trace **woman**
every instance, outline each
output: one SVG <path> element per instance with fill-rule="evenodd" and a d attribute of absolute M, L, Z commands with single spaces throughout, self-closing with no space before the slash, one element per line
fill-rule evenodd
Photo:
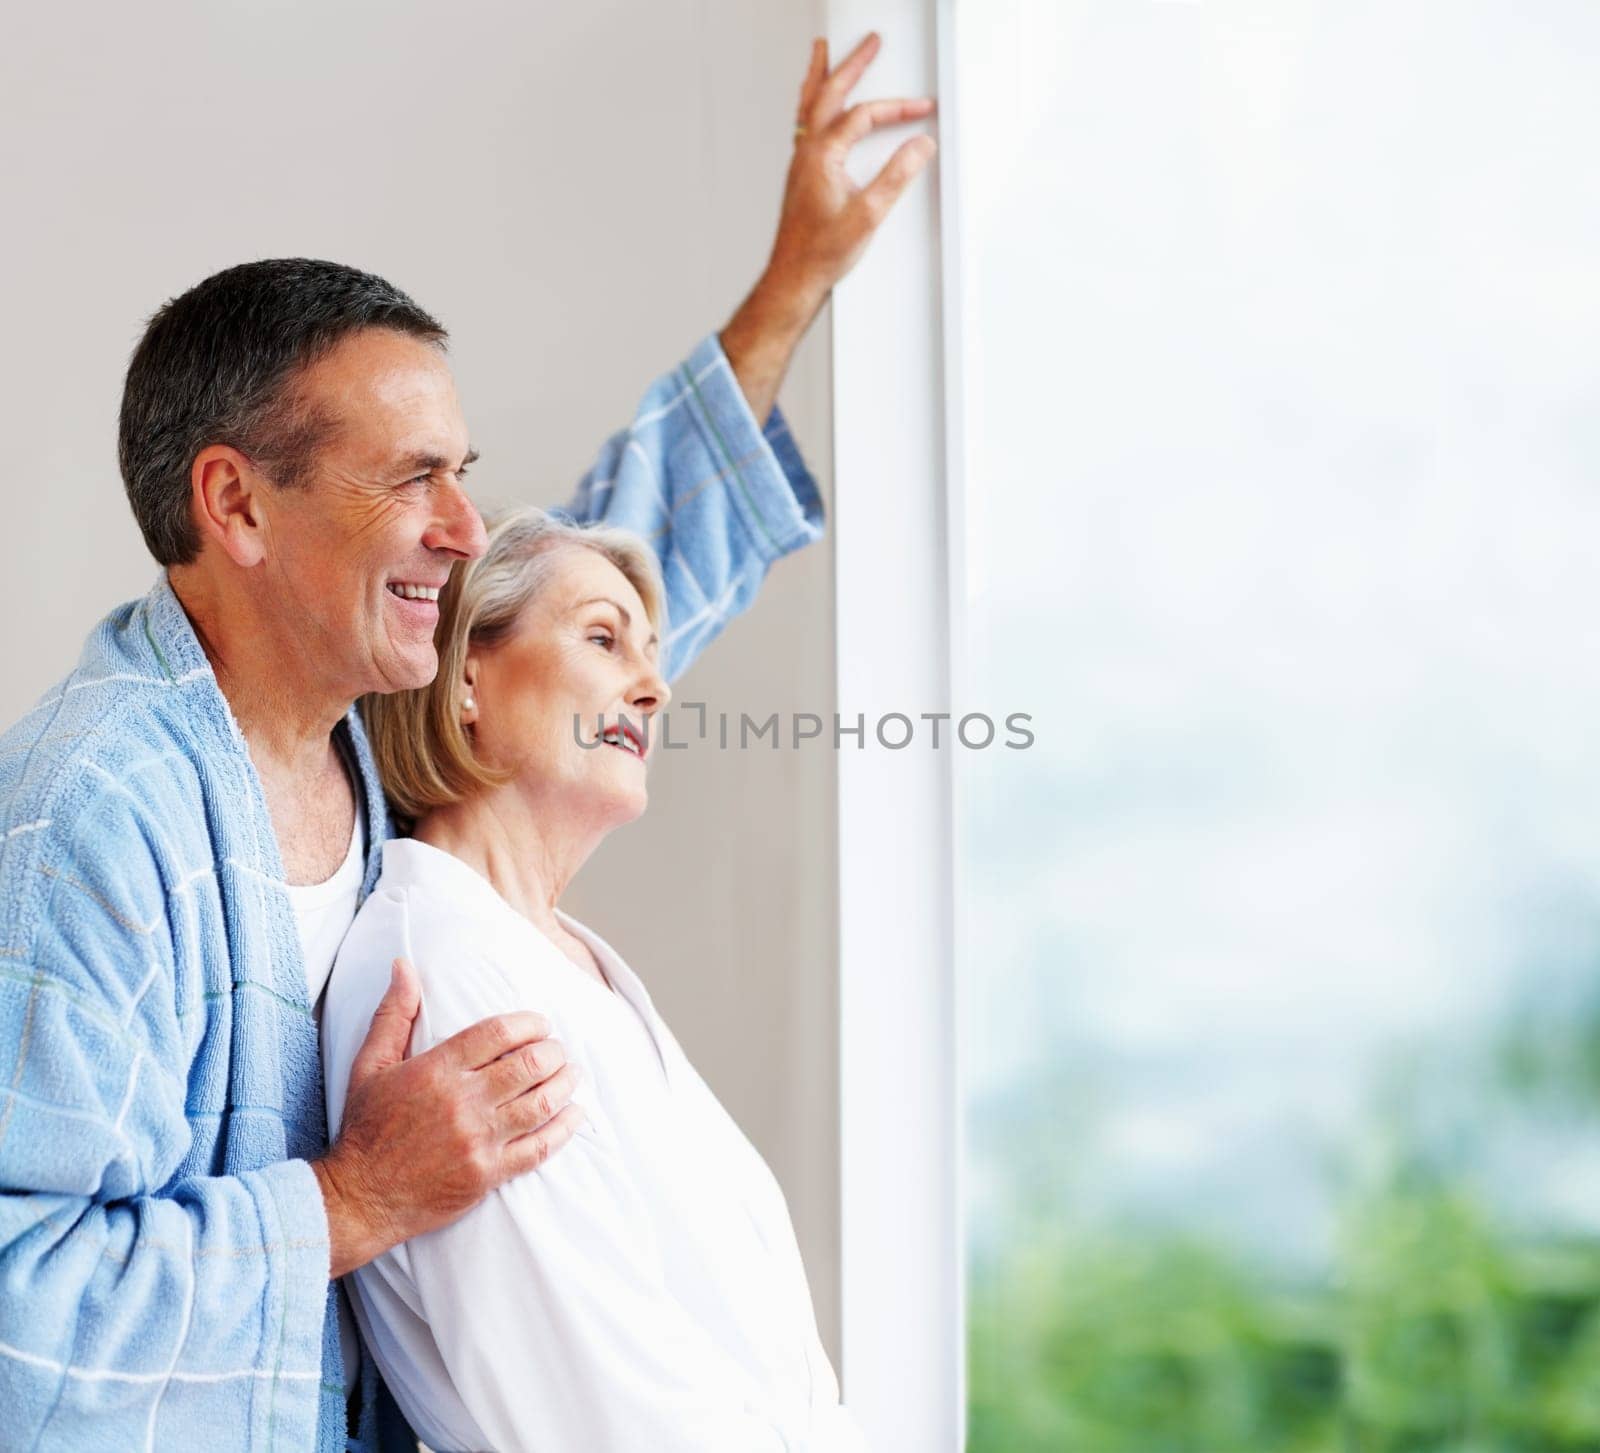
<path fill-rule="evenodd" d="M 817 1335 L 807 1284 L 783 1196 L 771 1173 L 692 1068 L 633 972 L 603 940 L 556 907 L 564 888 L 606 834 L 644 811 L 650 721 L 670 697 L 659 670 L 662 590 L 653 556 L 636 537 L 523 510 L 494 526 L 482 559 L 458 567 L 440 598 L 439 673 L 430 687 L 363 703 L 385 785 L 400 811 L 415 819 L 414 836 L 385 844 L 382 875 L 343 945 L 328 990 L 322 1032 L 331 1129 L 337 1134 L 352 1061 L 399 955 L 412 959 L 422 979 L 422 1005 L 410 1047 L 416 1054 L 489 1014 L 533 1008 L 545 1014 L 582 1077 L 575 1099 L 589 1118 L 571 1144 L 537 1171 L 510 1182 L 455 1224 L 398 1246 L 354 1274 L 354 1302 L 364 1333 L 400 1405 L 429 1448 L 561 1453 L 751 1453 L 863 1449 Z"/>

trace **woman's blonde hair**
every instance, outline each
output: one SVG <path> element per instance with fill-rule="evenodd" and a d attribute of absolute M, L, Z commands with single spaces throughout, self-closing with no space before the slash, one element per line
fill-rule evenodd
<path fill-rule="evenodd" d="M 440 619 L 434 635 L 440 668 L 426 688 L 364 696 L 360 706 L 384 787 L 398 813 L 414 820 L 431 809 L 457 802 L 507 781 L 506 774 L 479 761 L 461 717 L 465 660 L 472 649 L 491 648 L 506 638 L 525 609 L 548 582 L 554 557 L 563 549 L 587 548 L 613 563 L 638 592 L 653 629 L 665 641 L 665 597 L 656 556 L 639 535 L 616 527 L 577 524 L 530 506 L 503 514 L 489 523 L 487 549 L 479 559 L 457 564 L 439 597 Z"/>

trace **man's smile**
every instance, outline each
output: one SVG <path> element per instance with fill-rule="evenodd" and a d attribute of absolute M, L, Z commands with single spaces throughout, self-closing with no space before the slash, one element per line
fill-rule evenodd
<path fill-rule="evenodd" d="M 405 599 L 416 600 L 437 601 L 443 586 L 397 581 L 390 581 L 386 588 L 392 593 Z"/>
<path fill-rule="evenodd" d="M 417 625 L 432 629 L 439 620 L 438 598 L 444 582 L 435 584 L 418 581 L 391 580 L 386 584 L 386 592 L 395 600 L 397 609 L 405 619 Z"/>

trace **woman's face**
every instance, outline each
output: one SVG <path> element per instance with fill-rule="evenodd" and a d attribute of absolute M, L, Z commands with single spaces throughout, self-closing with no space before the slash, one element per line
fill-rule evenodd
<path fill-rule="evenodd" d="M 467 713 L 477 753 L 487 764 L 512 772 L 515 784 L 540 800 L 543 807 L 602 831 L 636 818 L 646 807 L 646 757 L 653 744 L 649 721 L 671 698 L 658 666 L 658 642 L 639 595 L 619 569 L 601 555 L 580 546 L 556 546 L 546 581 L 505 640 L 490 649 L 468 654 L 467 687 L 476 709 Z"/>

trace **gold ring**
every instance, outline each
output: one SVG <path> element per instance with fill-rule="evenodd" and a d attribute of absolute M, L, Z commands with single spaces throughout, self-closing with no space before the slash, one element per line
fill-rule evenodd
<path fill-rule="evenodd" d="M 803 139 L 807 134 L 808 129 L 805 123 L 796 123 L 793 135 L 795 142 Z"/>

